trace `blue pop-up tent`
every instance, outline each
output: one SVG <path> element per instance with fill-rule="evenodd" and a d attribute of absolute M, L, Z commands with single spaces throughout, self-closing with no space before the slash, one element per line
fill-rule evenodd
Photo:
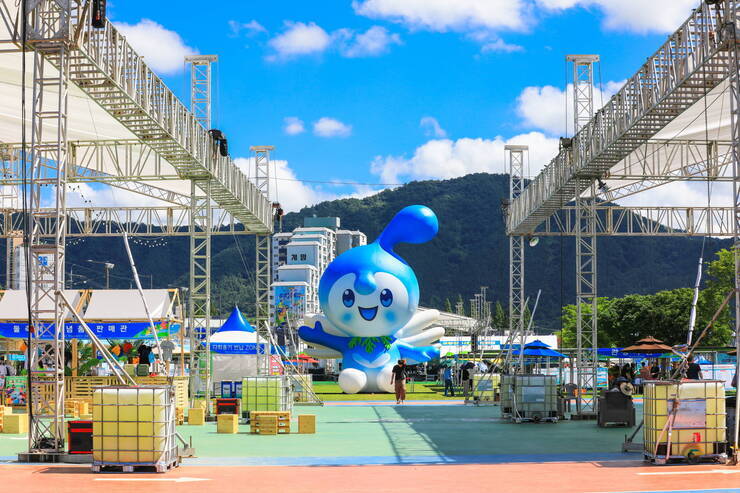
<path fill-rule="evenodd" d="M 529 343 L 524 346 L 524 356 L 531 357 L 542 357 L 565 358 L 566 355 L 552 349 L 546 344 L 538 339 Z M 520 351 L 521 350 L 517 349 L 513 351 L 513 355 L 519 355 Z"/>

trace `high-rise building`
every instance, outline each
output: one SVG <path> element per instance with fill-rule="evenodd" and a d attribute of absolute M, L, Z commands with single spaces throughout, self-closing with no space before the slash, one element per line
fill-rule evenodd
<path fill-rule="evenodd" d="M 341 230 L 339 217 L 306 217 L 303 226 L 291 232 L 277 233 L 272 236 L 272 265 L 271 318 L 275 327 L 287 322 L 293 327 L 307 313 L 319 313 L 318 287 L 320 277 L 331 261 L 338 255 L 354 247 L 367 244 L 366 235 L 358 231 Z"/>

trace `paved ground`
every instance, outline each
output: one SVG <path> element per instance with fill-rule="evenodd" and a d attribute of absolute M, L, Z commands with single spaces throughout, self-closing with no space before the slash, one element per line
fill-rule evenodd
<path fill-rule="evenodd" d="M 242 424 L 239 435 L 216 434 L 214 425 L 178 427 L 181 434 L 193 440 L 199 457 L 185 460 L 183 467 L 165 474 L 91 474 L 88 466 L 21 465 L 7 462 L 0 466 L 4 489 L 51 492 L 104 490 L 108 493 L 131 492 L 134 483 L 151 491 L 250 491 L 263 492 L 299 491 L 344 492 L 419 491 L 553 492 L 740 491 L 740 468 L 725 466 L 646 466 L 637 454 L 623 454 L 618 451 L 626 432 L 624 428 L 599 429 L 593 421 L 513 425 L 499 418 L 498 407 L 466 407 L 455 401 L 413 403 L 407 406 L 369 405 L 356 402 L 316 407 L 297 408 L 295 413 L 317 413 L 317 435 L 258 436 L 247 434 L 248 426 Z M 8 461 L 27 446 L 23 436 L 0 435 L 0 458 Z"/>

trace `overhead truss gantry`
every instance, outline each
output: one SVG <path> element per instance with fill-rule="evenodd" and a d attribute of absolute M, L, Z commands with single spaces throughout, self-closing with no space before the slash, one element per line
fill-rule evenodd
<path fill-rule="evenodd" d="M 736 266 L 736 288 L 740 286 L 740 110 L 740 82 L 738 49 L 740 42 L 740 0 L 708 0 L 700 3 L 687 20 L 592 118 L 575 120 L 576 135 L 571 139 L 563 139 L 559 154 L 524 189 L 509 205 L 506 217 L 507 231 L 509 235 L 571 235 L 576 237 L 578 256 L 578 307 L 596 303 L 596 235 L 657 235 L 676 236 L 697 235 L 730 236 L 735 240 Z M 615 200 L 676 181 L 732 182 L 734 203 L 729 207 L 658 207 L 627 208 L 598 201 Z M 595 324 L 592 332 L 586 330 L 583 315 L 579 315 L 579 365 L 589 366 L 587 345 L 597 346 Z M 719 99 L 729 102 L 729 124 L 711 107 Z M 701 138 L 685 138 L 687 127 L 697 121 L 704 125 Z M 736 289 L 736 344 L 740 347 L 740 295 Z M 575 111 L 585 107 L 577 100 L 585 94 L 575 89 Z M 578 64 L 575 56 L 569 61 Z"/>
<path fill-rule="evenodd" d="M 10 236 L 26 225 L 32 295 L 30 315 L 33 329 L 29 348 L 31 373 L 29 452 L 33 454 L 55 454 L 64 451 L 64 333 L 61 329 L 65 313 L 58 291 L 64 287 L 65 239 L 70 236 L 133 234 L 191 236 L 190 325 L 209 326 L 210 235 L 236 232 L 269 236 L 273 228 L 271 203 L 266 195 L 220 149 L 209 131 L 210 105 L 210 68 L 193 76 L 193 102 L 207 105 L 188 110 L 109 22 L 93 27 L 90 0 L 0 0 L 0 56 L 5 70 L 0 80 L 7 88 L 18 87 L 14 73 L 20 74 L 20 92 L 30 92 L 28 110 L 22 120 L 30 120 L 30 135 L 25 143 L 0 145 L 3 174 L 0 184 L 18 188 L 28 195 L 29 215 L 8 208 L 0 213 L 3 235 Z M 71 183 L 96 181 L 158 199 L 172 206 L 149 208 L 67 208 L 66 195 Z M 105 131 L 75 129 L 71 122 L 93 123 L 101 114 L 105 120 Z M 12 131 L 12 136 L 0 135 L 3 142 L 18 142 L 20 131 Z M 80 103 L 89 117 L 80 119 Z M 81 141 L 78 136 L 92 134 L 97 137 Z M 42 207 L 42 202 L 52 201 L 53 207 Z M 24 218 L 30 218 L 31 225 L 23 224 Z"/>

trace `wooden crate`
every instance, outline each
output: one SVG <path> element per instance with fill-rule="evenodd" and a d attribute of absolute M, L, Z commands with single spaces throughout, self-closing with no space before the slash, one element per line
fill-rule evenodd
<path fill-rule="evenodd" d="M 261 416 L 256 418 L 256 424 L 257 432 L 261 435 L 277 435 L 279 431 L 279 420 L 277 416 Z"/>
<path fill-rule="evenodd" d="M 176 407 L 175 411 L 176 417 L 176 425 L 184 425 L 185 421 L 185 419 L 184 408 L 180 407 Z"/>
<path fill-rule="evenodd" d="M 300 434 L 314 434 L 316 431 L 316 415 L 311 415 L 308 414 L 304 415 L 298 415 L 298 429 Z"/>
<path fill-rule="evenodd" d="M 289 411 L 250 411 L 250 432 L 253 433 L 265 434 L 290 433 L 290 423 L 291 415 Z M 264 429 L 267 433 L 263 433 Z"/>

